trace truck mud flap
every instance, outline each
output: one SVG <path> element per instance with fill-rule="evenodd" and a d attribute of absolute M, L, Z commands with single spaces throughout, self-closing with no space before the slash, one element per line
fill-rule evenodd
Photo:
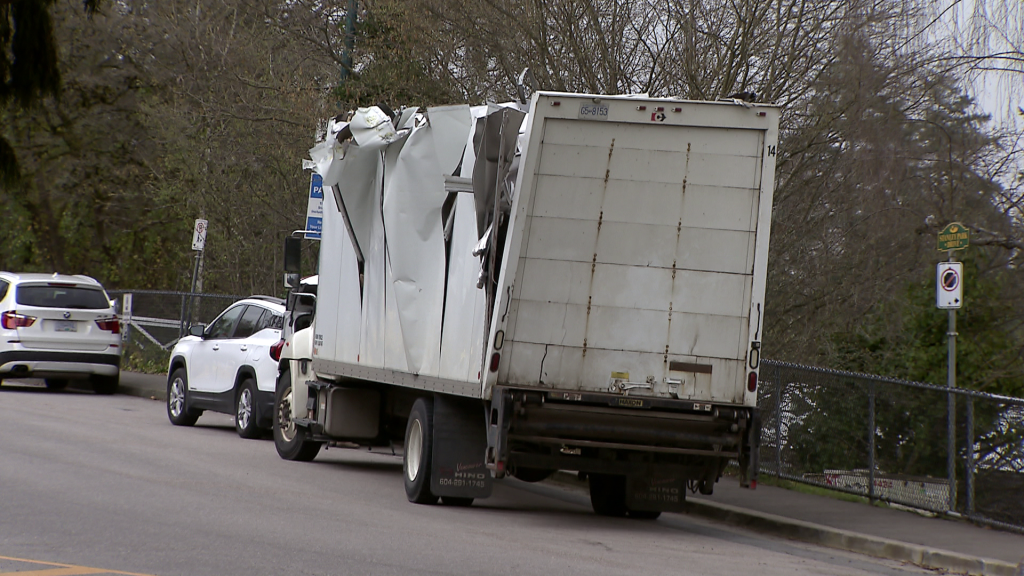
<path fill-rule="evenodd" d="M 487 434 L 484 409 L 480 402 L 440 395 L 436 395 L 434 401 L 431 491 L 434 495 L 464 498 L 485 498 L 490 496 L 494 484 L 491 474 L 485 465 L 485 456 L 487 448 Z"/>
<path fill-rule="evenodd" d="M 687 480 L 684 476 L 669 473 L 653 468 L 649 468 L 641 472 L 627 475 L 626 490 L 626 505 L 629 510 L 646 511 L 684 512 Z"/>

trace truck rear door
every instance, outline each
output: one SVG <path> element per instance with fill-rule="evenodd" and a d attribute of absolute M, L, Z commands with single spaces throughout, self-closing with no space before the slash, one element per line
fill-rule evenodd
<path fill-rule="evenodd" d="M 589 100 L 560 99 L 570 117 L 534 118 L 533 130 L 541 130 L 540 146 L 527 152 L 535 155 L 514 291 L 510 301 L 500 382 L 505 384 L 591 391 L 607 391 L 741 403 L 744 399 L 745 367 L 750 338 L 752 297 L 767 122 L 739 106 L 648 101 L 607 100 L 606 120 L 583 119 L 582 109 L 594 106 Z"/>

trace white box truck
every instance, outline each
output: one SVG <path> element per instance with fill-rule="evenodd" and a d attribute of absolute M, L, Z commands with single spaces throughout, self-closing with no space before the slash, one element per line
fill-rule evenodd
<path fill-rule="evenodd" d="M 392 110 L 375 106 L 332 120 L 306 165 L 322 176 L 325 190 L 317 294 L 296 294 L 289 303 L 307 323 L 315 299 L 315 316 L 310 327 L 288 331 L 277 394 L 274 441 L 283 459 L 312 460 L 322 445 L 404 446 L 404 486 L 410 502 L 464 505 L 490 494 L 494 479 L 509 476 L 536 482 L 557 471 L 575 471 L 589 482 L 592 505 L 598 514 L 650 517 L 683 507 L 687 490 L 710 493 L 729 461 L 739 462 L 741 485 L 755 484 L 760 428 L 756 399 L 779 115 L 777 107 L 737 101 L 704 102 L 638 97 L 537 92 L 525 103 Z M 286 266 L 296 271 L 296 258 L 286 255 Z"/>

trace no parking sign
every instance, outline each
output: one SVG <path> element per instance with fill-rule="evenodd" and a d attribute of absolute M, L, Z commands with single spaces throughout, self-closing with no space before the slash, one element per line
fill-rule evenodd
<path fill-rule="evenodd" d="M 959 309 L 962 305 L 962 293 L 963 275 L 961 262 L 939 262 L 937 268 L 937 307 L 941 309 Z"/>

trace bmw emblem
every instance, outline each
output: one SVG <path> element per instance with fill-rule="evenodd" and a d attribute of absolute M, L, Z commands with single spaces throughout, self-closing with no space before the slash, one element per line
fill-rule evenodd
<path fill-rule="evenodd" d="M 63 312 L 63 316 L 65 319 L 69 319 L 71 315 L 72 314 L 68 311 L 64 311 L 66 312 Z"/>

